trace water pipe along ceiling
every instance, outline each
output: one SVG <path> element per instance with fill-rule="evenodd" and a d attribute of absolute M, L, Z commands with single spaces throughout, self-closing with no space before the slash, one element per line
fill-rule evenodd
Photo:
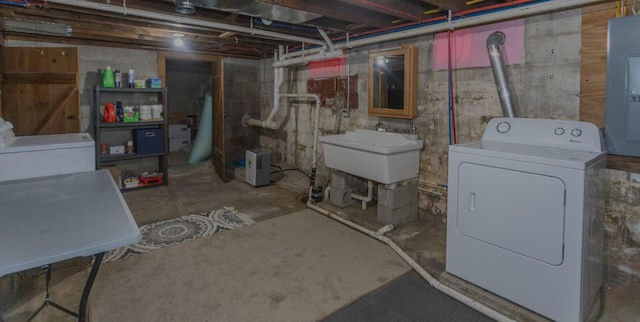
<path fill-rule="evenodd" d="M 31 40 L 83 45 L 98 45 L 115 47 L 146 48 L 161 50 L 181 50 L 198 53 L 260 59 L 273 56 L 280 44 L 292 50 L 323 45 L 329 38 L 333 43 L 399 31 L 502 10 L 509 10 L 546 1 L 520 0 L 330 0 L 316 1 L 294 0 L 112 0 L 98 1 L 88 0 L 0 0 L 0 14 L 3 18 L 3 39 Z M 10 23 L 15 26 L 15 21 L 61 24 L 70 27 L 71 32 L 58 35 L 37 32 L 44 28 L 27 26 L 22 30 L 4 27 Z M 177 36 L 184 45 L 177 49 L 173 43 Z"/>

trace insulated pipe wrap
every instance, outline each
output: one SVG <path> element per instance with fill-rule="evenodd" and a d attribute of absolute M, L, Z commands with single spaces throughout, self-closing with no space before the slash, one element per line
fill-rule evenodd
<path fill-rule="evenodd" d="M 496 31 L 487 38 L 487 46 L 492 69 L 498 92 L 500 99 L 502 110 L 504 116 L 512 118 L 517 116 L 516 113 L 517 106 L 513 99 L 512 90 L 512 86 L 506 71 L 506 65 L 502 53 L 502 45 L 504 45 L 506 38 L 505 34 L 499 31 Z"/>

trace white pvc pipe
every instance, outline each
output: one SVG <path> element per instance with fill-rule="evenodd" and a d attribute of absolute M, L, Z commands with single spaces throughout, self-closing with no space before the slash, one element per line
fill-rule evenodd
<path fill-rule="evenodd" d="M 280 89 L 284 81 L 284 67 L 278 67 L 274 69 L 274 85 L 273 106 L 268 116 L 265 120 L 255 119 L 251 118 L 246 121 L 247 125 L 261 127 L 269 129 L 277 129 L 278 123 L 274 121 L 275 116 L 279 110 L 280 102 Z M 284 50 L 283 46 L 279 46 L 279 53 L 274 54 L 274 60 L 278 62 L 278 57 L 282 57 Z"/>
<path fill-rule="evenodd" d="M 256 127 L 260 127 L 273 130 L 278 128 L 278 123 L 272 120 L 261 120 L 257 119 L 249 118 L 246 122 L 247 125 Z"/>
<path fill-rule="evenodd" d="M 344 56 L 343 50 L 339 50 L 327 51 L 321 50 L 312 54 L 304 55 L 293 55 L 296 57 L 282 60 L 273 63 L 273 67 L 282 67 L 307 64 L 311 61 L 322 60 L 334 58 L 340 58 Z"/>
<path fill-rule="evenodd" d="M 319 28 L 317 28 L 318 31 L 328 46 L 330 51 L 334 51 L 335 50 L 334 45 L 331 40 L 323 29 Z"/>
<path fill-rule="evenodd" d="M 316 39 L 303 37 L 264 30 L 228 24 L 173 15 L 131 8 L 126 8 L 127 15 L 168 21 L 190 25 L 243 33 L 274 39 L 289 41 L 303 42 L 323 46 L 327 45 L 324 41 Z M 78 0 L 50 0 L 49 3 L 56 3 L 78 7 L 95 10 L 119 14 L 123 12 L 122 7 L 98 2 Z"/>
<path fill-rule="evenodd" d="M 280 89 L 284 81 L 284 67 L 274 68 L 274 99 L 273 104 L 274 104 L 273 108 L 267 118 L 267 120 L 274 120 L 275 116 L 279 109 L 280 103 Z"/>
<path fill-rule="evenodd" d="M 508 20 L 546 13 L 561 10 L 574 8 L 579 6 L 604 2 L 603 0 L 556 0 L 517 7 L 485 14 L 462 18 L 439 24 L 398 31 L 391 31 L 386 34 L 359 39 L 355 40 L 351 40 L 347 43 L 340 43 L 335 45 L 336 50 L 341 49 L 363 46 L 406 38 L 417 37 L 436 33 L 452 29 L 458 29 L 487 24 L 504 20 Z M 321 48 L 306 49 L 306 54 L 309 55 L 320 52 Z M 283 62 L 291 58 L 290 53 L 283 56 Z"/>
<path fill-rule="evenodd" d="M 353 193 L 351 195 L 352 198 L 356 199 L 361 201 L 361 206 L 363 210 L 366 210 L 366 204 L 372 200 L 373 200 L 373 182 L 370 180 L 368 180 L 368 186 L 367 184 L 368 190 L 367 188 L 368 192 L 367 196 L 363 196 Z"/>
<path fill-rule="evenodd" d="M 451 297 L 457 300 L 483 314 L 497 321 L 504 322 L 502 321 L 516 322 L 514 320 L 455 290 L 441 283 L 427 272 L 390 239 L 383 234 L 393 229 L 393 225 L 387 225 L 376 232 L 374 232 L 352 222 L 344 219 L 335 214 L 312 203 L 312 199 L 310 197 L 307 202 L 308 207 L 326 216 L 380 241 L 386 244 L 391 248 L 421 276 L 433 287 Z M 309 196 L 311 196 L 311 187 L 309 191 Z"/>

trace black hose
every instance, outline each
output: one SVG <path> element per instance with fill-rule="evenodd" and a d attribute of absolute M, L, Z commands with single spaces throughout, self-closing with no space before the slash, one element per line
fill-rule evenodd
<path fill-rule="evenodd" d="M 310 178 L 310 177 L 307 173 L 300 169 L 296 168 L 289 168 L 285 169 L 277 165 L 271 164 L 271 166 L 277 168 L 277 170 L 273 171 L 270 172 L 270 175 L 277 173 L 279 173 L 280 174 L 278 178 L 269 180 L 274 183 L 279 181 L 283 179 L 284 177 L 284 172 L 287 171 L 297 171 L 303 174 L 307 177 Z"/>

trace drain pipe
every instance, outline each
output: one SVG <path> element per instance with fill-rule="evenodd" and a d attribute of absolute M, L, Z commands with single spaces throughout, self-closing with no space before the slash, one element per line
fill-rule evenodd
<path fill-rule="evenodd" d="M 278 123 L 274 121 L 275 116 L 279 110 L 280 102 L 280 89 L 284 81 L 284 67 L 278 67 L 274 69 L 274 90 L 273 107 L 268 117 L 264 120 L 249 118 L 246 122 L 247 125 L 266 128 L 269 129 L 277 129 Z M 279 53 L 274 53 L 274 60 L 278 62 L 278 57 L 282 57 L 285 48 L 281 45 L 279 48 Z"/>
<path fill-rule="evenodd" d="M 361 206 L 363 210 L 366 210 L 367 203 L 373 200 L 373 182 L 370 180 L 368 180 L 368 193 L 366 197 L 353 193 L 351 195 L 352 198 L 356 199 L 361 201 Z"/>
<path fill-rule="evenodd" d="M 311 61 L 331 59 L 332 58 L 340 58 L 344 56 L 343 50 L 335 49 L 334 50 L 328 51 L 323 49 L 318 52 L 312 54 L 306 55 L 297 55 L 297 57 L 285 59 L 278 61 L 273 64 L 274 67 L 282 67 L 298 65 L 302 65 L 306 64 Z"/>
<path fill-rule="evenodd" d="M 317 28 L 318 31 L 328 46 L 330 51 L 335 51 L 335 48 L 333 43 L 324 30 L 320 28 Z"/>
<path fill-rule="evenodd" d="M 427 272 L 389 238 L 383 235 L 395 228 L 391 225 L 386 225 L 376 232 L 367 229 L 350 221 L 346 220 L 335 214 L 314 204 L 311 198 L 311 189 L 309 192 L 309 198 L 306 205 L 310 208 L 324 215 L 386 244 L 393 250 L 433 287 L 451 297 L 487 316 L 497 321 L 504 321 L 515 322 L 515 321 L 475 300 L 441 283 Z"/>
<path fill-rule="evenodd" d="M 506 117 L 513 118 L 517 116 L 516 114 L 517 106 L 513 99 L 514 95 L 512 95 L 513 89 L 506 70 L 506 64 L 502 52 L 502 46 L 505 44 L 506 36 L 503 32 L 497 31 L 490 34 L 486 41 L 489 56 L 494 78 L 500 99 L 503 115 Z"/>

